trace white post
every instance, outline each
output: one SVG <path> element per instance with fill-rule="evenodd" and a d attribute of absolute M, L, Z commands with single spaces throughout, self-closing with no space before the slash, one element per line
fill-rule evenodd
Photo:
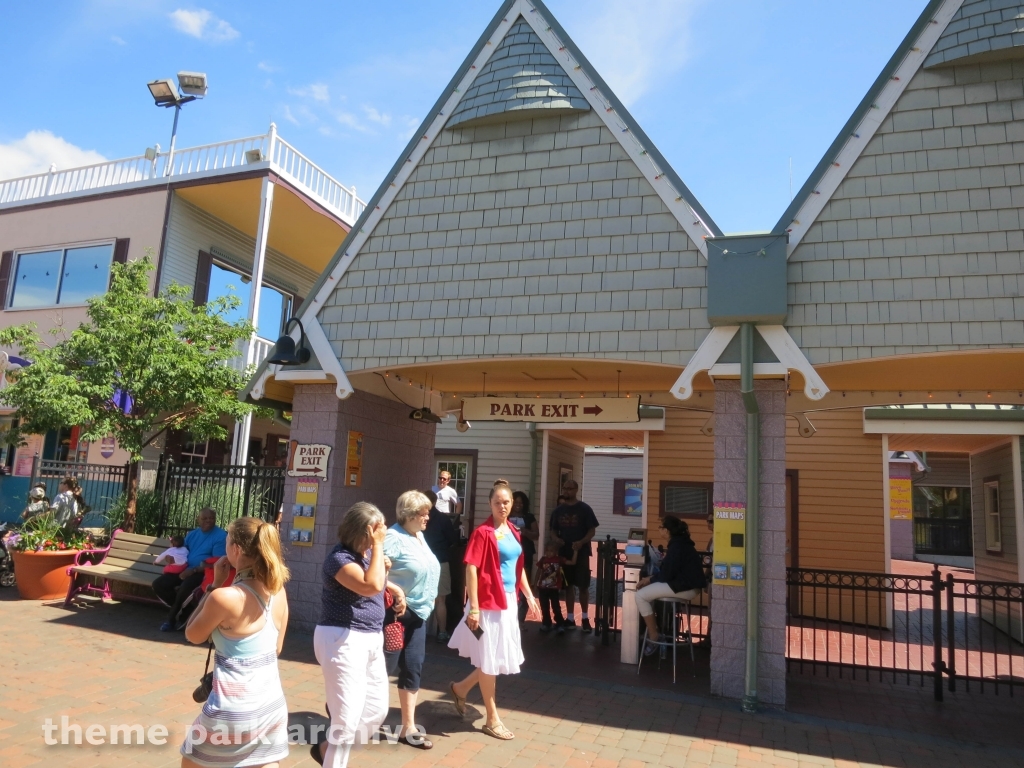
<path fill-rule="evenodd" d="M 255 325 L 258 319 L 260 295 L 273 202 L 274 185 L 266 175 L 262 181 L 260 215 L 257 230 L 247 320 Z M 232 450 L 231 464 L 246 464 L 248 460 L 248 447 L 252 421 L 251 414 L 236 424 L 235 437 Z M 253 364 L 256 346 L 254 333 L 247 343 L 245 349 L 245 359 L 247 367 Z M 274 134 L 274 127 L 272 123 L 271 138 Z"/>
<path fill-rule="evenodd" d="M 51 191 L 53 181 L 57 168 L 56 164 L 51 164 L 49 167 L 46 183 L 44 195 L 49 195 Z"/>
<path fill-rule="evenodd" d="M 650 451 L 649 444 L 650 430 L 644 430 L 644 450 L 642 470 L 642 514 L 641 525 L 646 531 L 648 527 L 649 515 L 649 455 Z"/>
<path fill-rule="evenodd" d="M 548 488 L 549 431 L 544 428 L 543 433 L 541 454 L 541 477 L 539 502 L 535 507 L 538 511 L 537 517 L 539 522 L 539 536 L 537 546 L 539 556 L 543 556 L 548 525 L 546 496 Z"/>
<path fill-rule="evenodd" d="M 1024 482 L 1022 482 L 1022 474 L 1024 470 L 1022 463 L 1021 436 L 1016 436 L 1011 439 L 1013 484 L 1017 557 L 1018 582 L 1024 582 Z"/>
<path fill-rule="evenodd" d="M 275 123 L 271 122 L 268 135 L 267 152 L 267 160 L 271 162 L 275 162 L 275 151 L 277 140 L 277 129 Z"/>
<path fill-rule="evenodd" d="M 889 466 L 889 443 L 887 434 L 881 434 L 883 485 L 884 547 L 885 560 L 884 565 L 884 573 L 891 573 L 892 569 L 891 562 L 891 510 L 890 506 L 891 498 Z M 893 592 L 886 592 L 886 628 L 893 628 Z"/>

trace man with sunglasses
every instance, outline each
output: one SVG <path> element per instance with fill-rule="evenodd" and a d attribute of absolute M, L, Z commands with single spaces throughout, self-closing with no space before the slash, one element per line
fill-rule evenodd
<path fill-rule="evenodd" d="M 456 524 L 462 511 L 462 505 L 459 499 L 458 493 L 451 486 L 451 474 L 446 470 L 439 471 L 438 484 L 431 488 L 437 496 L 436 508 L 442 513 L 448 515 Z"/>

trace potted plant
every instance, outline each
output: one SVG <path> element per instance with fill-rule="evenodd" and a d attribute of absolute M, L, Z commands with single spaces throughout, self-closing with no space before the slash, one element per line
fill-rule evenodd
<path fill-rule="evenodd" d="M 89 536 L 61 525 L 48 513 L 31 518 L 20 530 L 8 535 L 7 544 L 13 560 L 19 593 L 23 599 L 40 600 L 57 599 L 66 596 L 70 581 L 67 571 L 81 550 L 90 548 L 91 541 Z"/>

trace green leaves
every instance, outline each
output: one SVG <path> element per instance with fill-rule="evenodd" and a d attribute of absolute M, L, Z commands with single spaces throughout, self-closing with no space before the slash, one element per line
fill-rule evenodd
<path fill-rule="evenodd" d="M 0 347 L 15 347 L 33 364 L 9 377 L 15 381 L 0 393 L 0 403 L 15 408 L 22 423 L 11 439 L 69 426 L 81 426 L 81 438 L 94 441 L 110 434 L 137 462 L 144 447 L 169 428 L 186 431 L 198 439 L 225 438 L 226 431 L 219 422 L 222 415 L 236 421 L 254 409 L 238 400 L 235 393 L 245 384 L 246 376 L 225 364 L 237 356 L 254 329 L 247 323 L 229 324 L 222 316 L 235 300 L 216 300 L 205 306 L 195 307 L 188 287 L 173 285 L 156 297 L 150 296 L 149 275 L 154 266 L 148 253 L 141 261 L 112 265 L 112 286 L 106 294 L 89 301 L 88 322 L 49 346 L 28 325 L 0 330 Z M 113 404 L 116 392 L 127 393 L 133 403 L 129 413 Z"/>

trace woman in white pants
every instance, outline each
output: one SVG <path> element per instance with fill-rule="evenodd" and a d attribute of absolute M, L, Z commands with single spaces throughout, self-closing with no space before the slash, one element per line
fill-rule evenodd
<path fill-rule="evenodd" d="M 358 502 L 347 511 L 338 529 L 339 544 L 328 554 L 323 566 L 322 614 L 314 634 L 314 649 L 324 677 L 327 706 L 331 721 L 326 737 L 311 747 L 311 755 L 319 764 L 335 768 L 345 768 L 352 746 L 364 746 L 377 732 L 389 711 L 388 680 L 383 649 L 384 594 L 386 571 L 383 547 L 387 528 L 382 513 L 371 503 Z"/>
<path fill-rule="evenodd" d="M 638 582 L 635 600 L 640 614 L 646 623 L 648 641 L 644 651 L 645 656 L 653 653 L 657 647 L 653 644 L 659 640 L 659 631 L 651 602 L 657 599 L 671 597 L 694 599 L 706 583 L 701 557 L 689 535 L 687 524 L 677 518 L 667 516 L 661 525 L 669 532 L 670 538 L 666 553 L 657 575 L 642 579 Z"/>

